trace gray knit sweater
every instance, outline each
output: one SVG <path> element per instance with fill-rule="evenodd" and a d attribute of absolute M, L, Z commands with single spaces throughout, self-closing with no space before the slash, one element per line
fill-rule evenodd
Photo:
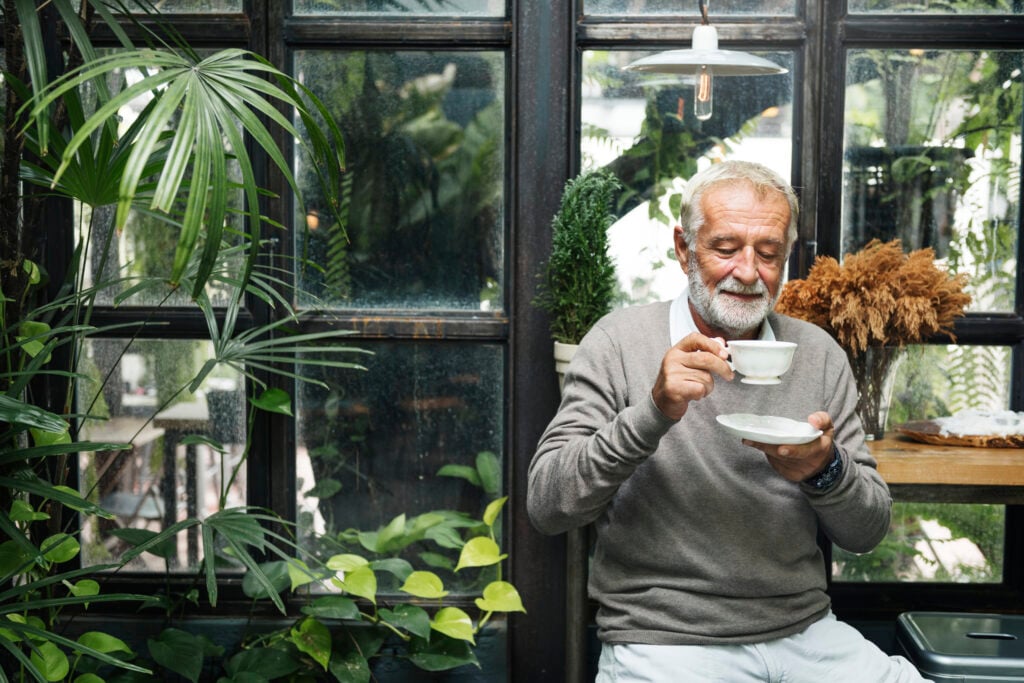
<path fill-rule="evenodd" d="M 599 636 L 604 642 L 662 644 L 736 643 L 757 642 L 796 633 L 825 614 L 829 607 L 823 559 L 815 538 L 819 528 L 840 547 L 857 553 L 872 549 L 888 530 L 892 499 L 865 444 L 855 411 L 856 389 L 844 352 L 824 330 L 803 321 L 773 314 L 768 318 L 777 339 L 798 342 L 793 364 L 779 385 L 759 386 L 715 378 L 715 390 L 703 400 L 691 403 L 683 419 L 674 422 L 661 414 L 650 395 L 663 357 L 670 345 L 668 302 L 615 310 L 598 323 L 581 343 L 567 373 L 561 406 L 540 441 L 529 471 L 528 510 L 535 527 L 551 535 L 594 522 L 597 536 L 588 592 L 598 603 Z M 744 445 L 715 421 L 715 415 L 737 413 L 776 415 L 802 420 L 819 409 L 828 412 L 836 426 L 836 444 L 845 465 L 839 482 L 826 493 L 784 479 L 771 468 L 762 452 Z"/>

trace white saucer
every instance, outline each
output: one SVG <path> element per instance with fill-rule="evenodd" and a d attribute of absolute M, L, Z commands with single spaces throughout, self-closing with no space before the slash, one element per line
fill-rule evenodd
<path fill-rule="evenodd" d="M 822 434 L 821 430 L 816 429 L 809 423 L 776 416 L 767 416 L 741 413 L 717 416 L 717 421 L 733 434 L 740 437 L 761 443 L 776 444 L 800 444 L 812 441 Z"/>

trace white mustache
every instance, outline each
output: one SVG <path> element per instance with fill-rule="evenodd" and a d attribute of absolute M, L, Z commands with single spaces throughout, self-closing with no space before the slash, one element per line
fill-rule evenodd
<path fill-rule="evenodd" d="M 720 293 L 728 293 L 749 295 L 754 294 L 766 294 L 768 290 L 764 282 L 760 280 L 747 286 L 731 277 L 717 284 L 716 290 Z"/>

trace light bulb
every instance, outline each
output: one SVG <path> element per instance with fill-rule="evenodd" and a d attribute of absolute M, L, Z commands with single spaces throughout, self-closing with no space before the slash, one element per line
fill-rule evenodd
<path fill-rule="evenodd" d="M 697 77 L 694 87 L 694 114 L 697 119 L 703 121 L 710 119 L 713 109 L 713 75 L 712 68 L 707 65 L 702 65 L 697 73 Z"/>

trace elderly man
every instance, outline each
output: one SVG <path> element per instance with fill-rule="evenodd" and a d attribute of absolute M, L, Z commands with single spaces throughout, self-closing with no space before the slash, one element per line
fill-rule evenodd
<path fill-rule="evenodd" d="M 774 172 L 759 164 L 733 161 L 714 165 L 693 177 L 685 190 L 680 226 L 674 229 L 675 253 L 689 284 L 675 301 L 616 310 L 600 321 L 583 340 L 566 376 L 562 404 L 541 439 L 530 467 L 528 509 L 536 528 L 551 535 L 594 522 L 597 537 L 588 591 L 599 605 L 597 620 L 602 644 L 598 682 L 785 681 L 789 683 L 923 681 L 906 659 L 888 656 L 831 613 L 818 531 L 844 549 L 859 553 L 872 549 L 887 533 L 892 499 L 869 453 L 855 412 L 856 388 L 843 351 L 820 327 L 773 313 L 796 230 L 798 206 L 794 190 Z M 760 386 L 739 383 L 730 367 L 727 340 L 759 339 L 797 342 L 793 365 L 779 384 Z M 716 423 L 716 416 L 737 413 L 771 414 L 808 422 L 822 434 L 808 443 L 784 446 L 741 440 Z"/>

